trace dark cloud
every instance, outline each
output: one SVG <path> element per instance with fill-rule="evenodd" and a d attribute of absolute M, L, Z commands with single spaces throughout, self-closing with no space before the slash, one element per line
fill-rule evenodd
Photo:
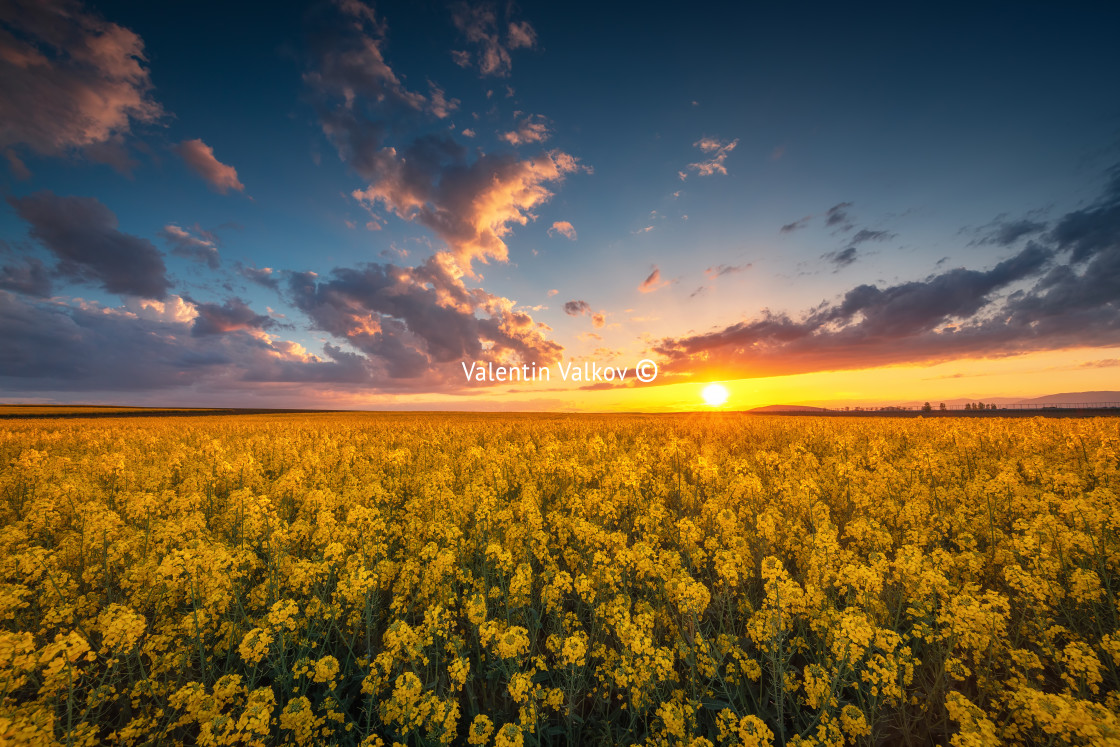
<path fill-rule="evenodd" d="M 853 264 L 859 259 L 858 246 L 869 241 L 884 241 L 894 238 L 896 234 L 881 230 L 861 229 L 847 240 L 848 246 L 840 250 L 824 254 L 820 258 L 833 264 L 838 270 Z M 853 227 L 849 222 L 843 230 L 849 230 Z"/>
<path fill-rule="evenodd" d="M 854 203 L 848 202 L 842 202 L 828 209 L 825 216 L 825 224 L 829 227 L 836 227 L 840 230 L 851 230 L 853 227 L 847 211 Z"/>
<path fill-rule="evenodd" d="M 225 304 L 203 303 L 187 298 L 194 306 L 198 315 L 194 320 L 191 329 L 191 334 L 197 337 L 222 334 L 236 331 L 255 330 L 264 330 L 276 325 L 274 321 L 268 316 L 256 314 L 243 300 L 235 297 L 226 300 Z"/>
<path fill-rule="evenodd" d="M 718 266 L 710 267 L 705 270 L 705 274 L 712 278 L 717 278 L 722 276 L 740 273 L 752 267 L 752 263 L 746 263 L 741 265 L 730 265 L 722 264 Z"/>
<path fill-rule="evenodd" d="M 970 245 L 988 245 L 1009 246 L 1022 238 L 1036 234 L 1046 229 L 1046 224 L 1026 219 L 1011 221 L 998 221 L 986 227 L 982 236 L 974 241 L 970 242 Z"/>
<path fill-rule="evenodd" d="M 259 383 L 266 382 L 295 386 L 309 382 L 368 387 L 372 384 L 371 368 L 366 360 L 327 345 L 325 358 L 308 354 L 296 344 L 242 332 L 201 336 L 193 336 L 189 305 L 145 301 L 133 311 L 83 303 L 69 305 L 53 301 L 37 301 L 0 291 L 0 362 L 0 390 L 11 392 L 126 392 L 134 395 L 145 390 L 224 391 L 243 389 L 260 395 Z"/>
<path fill-rule="evenodd" d="M 0 265 L 0 290 L 8 290 L 30 296 L 47 297 L 51 292 L 51 282 L 48 270 L 39 258 L 27 257 L 13 262 Z"/>
<path fill-rule="evenodd" d="M 564 303 L 564 311 L 569 315 L 576 316 L 587 313 L 591 313 L 591 307 L 585 300 L 575 300 Z"/>
<path fill-rule="evenodd" d="M 322 129 L 343 160 L 365 178 L 373 178 L 378 172 L 378 156 L 393 122 L 408 122 L 418 115 L 426 112 L 443 119 L 459 104 L 455 100 L 448 101 L 440 88 L 431 83 L 432 99 L 408 89 L 386 61 L 383 50 L 387 28 L 377 17 L 371 6 L 357 0 L 321 5 L 311 18 L 309 42 L 310 68 L 303 78 L 319 117 Z"/>
<path fill-rule="evenodd" d="M 220 261 L 216 238 L 212 233 L 204 231 L 195 226 L 194 230 L 198 235 L 194 235 L 189 231 L 173 224 L 168 224 L 158 233 L 171 248 L 171 254 L 205 264 L 212 269 L 218 269 Z"/>
<path fill-rule="evenodd" d="M 266 267 L 262 268 L 251 267 L 238 263 L 238 272 L 247 279 L 261 286 L 275 290 L 279 290 L 279 283 L 278 274 L 271 268 Z"/>
<path fill-rule="evenodd" d="M 307 314 L 316 326 L 362 351 L 391 379 L 421 379 L 433 382 L 440 378 L 461 382 L 461 370 L 455 379 L 455 368 L 445 365 L 464 360 L 516 360 L 546 364 L 558 359 L 562 347 L 542 337 L 538 324 L 527 314 L 514 310 L 511 302 L 478 289 L 470 289 L 436 256 L 412 269 L 389 264 L 368 264 L 358 268 L 335 268 L 329 280 L 321 280 L 311 273 L 294 273 L 289 276 L 288 291 L 295 305 Z"/>
<path fill-rule="evenodd" d="M 855 246 L 870 241 L 885 241 L 894 238 L 897 234 L 882 230 L 876 230 L 862 229 L 849 239 L 850 246 Z"/>
<path fill-rule="evenodd" d="M 790 233 L 803 228 L 807 226 L 812 216 L 806 216 L 798 220 L 784 225 L 780 229 L 780 233 Z"/>
<path fill-rule="evenodd" d="M 767 310 L 758 318 L 704 334 L 662 341 L 655 349 L 665 357 L 669 373 L 704 368 L 752 377 L 824 370 L 859 368 L 896 363 L 944 360 L 962 356 L 994 356 L 1083 345 L 1115 345 L 1120 333 L 1120 249 L 1094 230 L 1098 250 L 1082 267 L 1058 263 L 1059 257 L 1080 247 L 1085 234 L 1068 235 L 1066 243 L 1031 242 L 1015 255 L 985 271 L 953 269 L 923 280 L 886 287 L 860 285 L 847 292 L 839 301 L 816 308 L 798 320 Z M 1083 212 L 1103 221 L 1107 218 L 1107 204 Z M 1025 282 L 1033 283 L 1028 289 L 1013 290 Z"/>
<path fill-rule="evenodd" d="M 1102 252 L 1115 252 L 1120 244 L 1120 166 L 1112 169 L 1112 179 L 1105 191 L 1103 199 L 1090 208 L 1069 213 L 1057 221 L 1049 236 L 1052 240 L 1071 252 L 1071 260 L 1075 263 L 1083 262 Z"/>
<path fill-rule="evenodd" d="M 132 163 L 122 142 L 136 123 L 154 122 L 162 116 L 162 107 L 149 96 L 153 85 L 144 64 L 144 46 L 140 36 L 85 9 L 81 3 L 69 0 L 8 0 L 2 5 L 3 22 L 0 29 L 0 111 L 4 111 L 0 135 L 0 149 L 21 145 L 43 155 L 60 155 L 80 151 L 92 159 L 127 171 Z"/>
<path fill-rule="evenodd" d="M 829 261 L 839 268 L 845 267 L 854 263 L 857 258 L 857 250 L 854 245 L 840 251 L 828 253 L 822 256 L 822 259 Z"/>
<path fill-rule="evenodd" d="M 116 215 L 94 198 L 60 197 L 48 191 L 42 191 L 23 198 L 9 197 L 8 201 L 23 220 L 30 224 L 30 235 L 59 259 L 55 273 L 72 279 L 98 284 L 107 292 L 163 300 L 170 286 L 162 256 L 150 241 L 118 231 Z"/>

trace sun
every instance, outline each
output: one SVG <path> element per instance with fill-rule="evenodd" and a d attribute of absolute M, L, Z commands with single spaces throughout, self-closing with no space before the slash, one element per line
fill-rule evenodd
<path fill-rule="evenodd" d="M 728 390 L 722 384 L 712 383 L 705 387 L 702 391 L 702 397 L 706 405 L 716 407 L 724 404 L 727 400 L 729 396 Z"/>

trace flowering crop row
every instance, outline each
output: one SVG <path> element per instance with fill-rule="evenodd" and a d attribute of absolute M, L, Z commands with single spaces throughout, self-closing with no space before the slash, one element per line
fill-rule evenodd
<path fill-rule="evenodd" d="M 327 414 L 0 422 L 0 744 L 597 744 L 1120 744 L 1120 420 L 938 420 L 766 418 L 736 415 L 587 416 Z"/>

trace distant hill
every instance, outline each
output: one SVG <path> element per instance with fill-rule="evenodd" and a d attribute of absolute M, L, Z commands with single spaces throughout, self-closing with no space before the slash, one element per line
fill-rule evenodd
<path fill-rule="evenodd" d="M 1073 404 L 1107 402 L 1120 402 L 1120 391 L 1092 391 L 1088 392 L 1081 392 L 1054 394 L 1031 399 L 1019 400 L 1016 404 Z"/>

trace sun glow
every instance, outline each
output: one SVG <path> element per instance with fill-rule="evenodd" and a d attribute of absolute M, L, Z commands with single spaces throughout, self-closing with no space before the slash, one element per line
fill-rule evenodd
<path fill-rule="evenodd" d="M 713 383 L 705 387 L 702 392 L 702 397 L 706 405 L 716 407 L 723 405 L 727 400 L 729 396 L 727 388 L 720 384 Z"/>

